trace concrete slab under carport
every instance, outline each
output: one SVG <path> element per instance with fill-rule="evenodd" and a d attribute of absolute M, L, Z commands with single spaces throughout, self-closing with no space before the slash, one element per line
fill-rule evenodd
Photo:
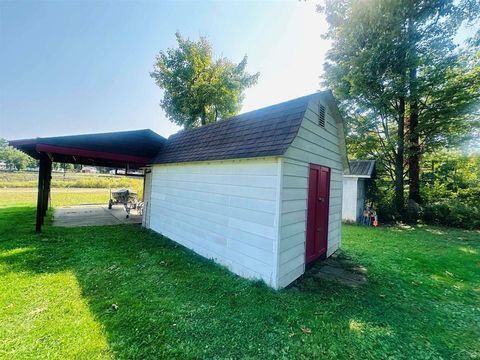
<path fill-rule="evenodd" d="M 68 227 L 91 226 L 130 224 L 140 224 L 142 221 L 142 216 L 137 213 L 136 210 L 131 210 L 129 218 L 126 218 L 126 212 L 123 206 L 115 206 L 111 209 L 108 209 L 108 205 L 97 205 L 84 205 L 64 207 L 58 207 L 54 209 L 53 222 L 54 226 Z"/>

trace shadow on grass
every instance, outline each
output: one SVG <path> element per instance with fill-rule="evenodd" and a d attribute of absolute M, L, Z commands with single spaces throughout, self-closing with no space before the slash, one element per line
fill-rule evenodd
<path fill-rule="evenodd" d="M 0 264 L 11 273 L 47 274 L 69 271 L 74 273 L 81 288 L 82 295 L 95 319 L 103 325 L 111 351 L 119 358 L 210 358 L 241 357 L 264 358 L 293 357 L 301 358 L 324 357 L 332 358 L 437 357 L 454 358 L 463 351 L 471 352 L 475 350 L 473 330 L 466 334 L 470 342 L 457 344 L 448 324 L 455 318 L 450 309 L 432 305 L 436 300 L 422 297 L 430 283 L 413 287 L 402 276 L 402 269 L 393 265 L 386 271 L 371 257 L 372 281 L 361 289 L 353 289 L 307 276 L 294 286 L 278 293 L 259 283 L 244 280 L 159 235 L 135 225 L 71 228 L 45 226 L 43 234 L 34 234 L 34 208 L 0 208 Z M 118 310 L 112 310 L 112 304 L 117 304 Z"/>

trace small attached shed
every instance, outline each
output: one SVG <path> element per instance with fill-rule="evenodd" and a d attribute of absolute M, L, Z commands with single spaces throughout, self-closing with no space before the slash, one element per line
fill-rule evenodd
<path fill-rule="evenodd" d="M 348 169 L 342 120 L 331 92 L 325 91 L 247 113 L 192 130 L 182 131 L 168 138 L 152 161 L 145 178 L 145 201 L 144 226 L 164 235 L 205 257 L 213 259 L 240 276 L 263 280 L 273 288 L 285 287 L 304 273 L 307 265 L 318 259 L 328 257 L 339 248 L 341 240 L 342 176 Z"/>
<path fill-rule="evenodd" d="M 348 174 L 344 174 L 343 179 L 343 193 L 342 216 L 342 220 L 348 222 L 358 222 L 361 217 L 366 204 L 365 205 L 366 197 L 366 192 L 369 180 L 373 177 L 375 168 L 375 160 L 354 160 L 349 162 L 350 171 Z"/>

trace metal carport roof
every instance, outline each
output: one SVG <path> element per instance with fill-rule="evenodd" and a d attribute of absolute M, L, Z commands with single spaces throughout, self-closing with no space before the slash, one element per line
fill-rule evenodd
<path fill-rule="evenodd" d="M 135 169 L 148 165 L 153 157 L 157 154 L 166 140 L 151 130 L 141 130 L 79 135 L 37 138 L 10 141 L 9 144 L 39 161 L 39 175 L 36 220 L 36 231 L 40 233 L 48 207 L 48 201 L 50 193 L 52 162 L 58 162 L 120 168 Z"/>
<path fill-rule="evenodd" d="M 9 142 L 10 145 L 22 151 L 35 159 L 40 160 L 47 155 L 51 161 L 56 162 L 79 164 L 96 166 L 100 166 L 135 169 L 147 165 L 151 160 L 159 151 L 166 139 L 149 129 L 139 130 L 66 136 L 50 137 L 42 137 L 30 139 L 14 140 Z"/>

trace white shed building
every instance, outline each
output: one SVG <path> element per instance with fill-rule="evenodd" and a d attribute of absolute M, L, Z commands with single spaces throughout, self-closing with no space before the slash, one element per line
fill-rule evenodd
<path fill-rule="evenodd" d="M 350 173 L 343 175 L 343 193 L 342 216 L 342 220 L 348 222 L 358 222 L 361 218 L 364 209 L 366 205 L 366 193 L 368 182 L 372 177 L 375 169 L 375 160 L 355 160 L 349 162 Z"/>
<path fill-rule="evenodd" d="M 246 278 L 261 279 L 274 288 L 285 287 L 304 273 L 307 264 L 320 258 L 328 257 L 339 248 L 341 241 L 342 178 L 348 168 L 342 120 L 330 91 L 325 91 L 247 113 L 192 130 L 182 131 L 172 136 L 165 142 L 147 170 L 145 181 L 145 207 L 143 225 L 226 267 L 235 273 Z"/>

